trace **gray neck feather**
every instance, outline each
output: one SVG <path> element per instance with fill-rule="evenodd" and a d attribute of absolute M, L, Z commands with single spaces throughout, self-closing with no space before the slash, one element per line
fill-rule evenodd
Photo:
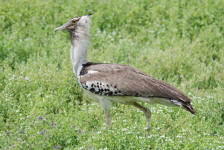
<path fill-rule="evenodd" d="M 77 28 L 77 30 L 75 31 L 70 31 L 71 41 L 71 49 L 70 51 L 71 59 L 73 67 L 73 72 L 77 75 L 75 76 L 79 76 L 80 70 L 81 72 L 82 64 L 88 63 L 87 57 L 87 53 L 89 46 L 90 42 L 90 38 L 89 29 Z"/>

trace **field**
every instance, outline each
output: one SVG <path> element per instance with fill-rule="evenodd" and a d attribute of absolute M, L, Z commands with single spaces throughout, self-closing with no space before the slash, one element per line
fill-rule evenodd
<path fill-rule="evenodd" d="M 75 0 L 64 1 L 60 0 L 0 0 L 0 149 L 68 149 L 115 150 L 132 149 L 136 150 L 161 149 L 193 150 L 224 149 L 224 8 L 224 0 L 140 0 L 136 1 L 122 0 Z M 193 105 L 198 113 L 194 116 L 180 108 L 167 107 L 162 105 L 155 105 L 143 104 L 152 110 L 151 133 L 150 139 L 145 137 L 145 129 L 146 122 L 144 114 L 135 108 L 130 106 L 119 104 L 114 104 L 112 110 L 112 129 L 106 126 L 104 114 L 99 105 L 84 95 L 72 71 L 72 66 L 70 60 L 70 38 L 67 32 L 54 33 L 54 29 L 75 16 L 85 15 L 93 12 L 91 30 L 91 44 L 88 56 L 90 61 L 97 62 L 117 63 L 131 65 L 156 78 L 167 82 L 181 90 L 193 99 Z"/>

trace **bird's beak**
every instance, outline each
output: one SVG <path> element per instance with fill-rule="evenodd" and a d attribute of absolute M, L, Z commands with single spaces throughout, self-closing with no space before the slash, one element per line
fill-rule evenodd
<path fill-rule="evenodd" d="M 63 25 L 59 27 L 54 30 L 55 32 L 61 30 L 67 29 L 67 27 L 68 27 L 73 23 L 70 21 L 68 22 Z"/>

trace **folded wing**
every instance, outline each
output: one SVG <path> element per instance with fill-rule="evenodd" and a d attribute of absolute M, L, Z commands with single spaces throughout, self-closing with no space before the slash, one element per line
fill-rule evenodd
<path fill-rule="evenodd" d="M 143 97 L 147 98 L 154 97 L 162 98 L 172 100 L 177 100 L 188 103 L 191 102 L 191 99 L 177 89 L 170 85 L 145 74 L 137 70 L 132 67 L 124 65 L 112 64 L 102 64 L 92 63 L 88 63 L 84 65 L 81 71 L 80 76 L 80 82 L 84 88 L 88 89 L 92 92 L 96 94 L 114 95 L 113 96 L 119 95 L 132 96 Z M 103 89 L 108 92 L 98 92 Z M 94 90 L 94 86 L 95 88 L 97 90 Z"/>

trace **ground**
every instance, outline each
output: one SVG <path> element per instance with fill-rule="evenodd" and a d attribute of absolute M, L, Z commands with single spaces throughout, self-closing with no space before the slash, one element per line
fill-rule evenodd
<path fill-rule="evenodd" d="M 187 149 L 206 149 L 224 149 L 224 14 L 224 0 L 181 0 L 141 0 L 137 1 L 119 0 L 87 0 L 66 1 L 54 0 L 12 0 L 8 1 L 0 0 L 0 129 L 0 149 L 109 149 Z M 107 128 L 104 114 L 99 105 L 84 95 L 72 71 L 69 53 L 70 45 L 69 34 L 65 32 L 54 33 L 54 29 L 75 16 L 85 15 L 85 14 L 93 13 L 91 29 L 91 46 L 89 52 L 89 61 L 128 64 L 156 78 L 172 84 L 193 99 L 193 105 L 198 113 L 194 116 L 182 109 L 163 106 L 143 104 L 152 110 L 152 129 L 150 138 L 145 137 L 145 128 L 146 122 L 144 114 L 133 107 L 115 103 L 112 109 L 112 128 Z"/>

